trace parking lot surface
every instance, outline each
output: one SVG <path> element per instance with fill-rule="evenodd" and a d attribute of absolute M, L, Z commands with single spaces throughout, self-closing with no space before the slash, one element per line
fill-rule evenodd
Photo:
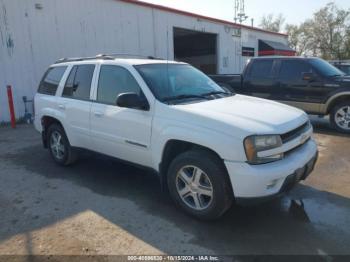
<path fill-rule="evenodd" d="M 320 152 L 320 158 L 315 170 L 307 180 L 299 185 L 287 195 L 274 201 L 256 206 L 246 207 L 235 206 L 220 220 L 212 222 L 202 222 L 189 217 L 176 208 L 168 198 L 162 193 L 156 176 L 143 170 L 120 163 L 104 156 L 86 155 L 74 166 L 65 168 L 57 166 L 51 159 L 47 151 L 42 148 L 39 134 L 30 125 L 23 125 L 14 130 L 6 127 L 0 128 L 0 254 L 39 254 L 52 255 L 59 254 L 116 255 L 196 254 L 236 255 L 253 254 L 316 254 L 321 255 L 350 254 L 350 136 L 338 134 L 330 129 L 327 121 L 314 117 L 313 121 Z"/>

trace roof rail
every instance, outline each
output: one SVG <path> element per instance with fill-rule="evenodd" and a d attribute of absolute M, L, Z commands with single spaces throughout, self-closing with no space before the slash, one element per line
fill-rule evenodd
<path fill-rule="evenodd" d="M 101 59 L 112 60 L 116 58 L 109 56 L 101 54 L 100 54 L 92 57 L 85 57 L 67 58 L 62 58 L 56 61 L 55 64 L 69 62 L 81 61 L 92 60 Z"/>
<path fill-rule="evenodd" d="M 159 58 L 151 56 L 147 56 L 128 54 L 98 54 L 98 55 L 91 57 L 86 57 L 66 58 L 62 58 L 56 61 L 55 64 L 63 63 L 68 62 L 84 61 L 91 60 L 103 59 L 104 60 L 113 60 L 119 58 L 127 58 L 132 59 L 130 58 L 145 59 L 164 60 L 163 58 Z"/>
<path fill-rule="evenodd" d="M 146 59 L 163 60 L 164 60 L 163 58 L 151 56 L 142 55 L 132 54 L 119 53 L 116 53 L 112 54 L 101 54 L 97 56 L 109 57 L 113 57 L 114 59 L 119 58 L 131 58 Z"/>

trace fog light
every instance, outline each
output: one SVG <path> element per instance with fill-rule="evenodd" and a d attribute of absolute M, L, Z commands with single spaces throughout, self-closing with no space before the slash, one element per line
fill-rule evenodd
<path fill-rule="evenodd" d="M 273 180 L 269 183 L 268 183 L 266 187 L 267 189 L 271 189 L 275 187 L 278 182 L 278 179 L 274 179 L 276 180 Z"/>

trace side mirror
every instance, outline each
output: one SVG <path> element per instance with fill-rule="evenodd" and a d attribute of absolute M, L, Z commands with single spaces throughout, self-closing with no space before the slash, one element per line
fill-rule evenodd
<path fill-rule="evenodd" d="M 138 94 L 134 93 L 123 93 L 117 96 L 116 105 L 120 107 L 127 108 L 137 109 L 147 111 L 149 110 L 149 105 L 146 99 L 139 96 Z"/>
<path fill-rule="evenodd" d="M 302 80 L 309 81 L 307 82 L 311 82 L 315 80 L 315 76 L 314 74 L 309 72 L 306 72 L 302 74 Z"/>

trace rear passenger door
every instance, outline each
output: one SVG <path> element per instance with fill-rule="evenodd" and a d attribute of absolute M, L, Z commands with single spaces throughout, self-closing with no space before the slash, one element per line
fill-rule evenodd
<path fill-rule="evenodd" d="M 91 138 L 94 144 L 94 150 L 114 157 L 146 166 L 152 166 L 151 155 L 149 152 L 151 135 L 152 113 L 153 108 L 151 104 L 148 111 L 136 109 L 117 107 L 116 101 L 119 94 L 132 92 L 145 97 L 139 83 L 127 68 L 116 65 L 107 65 L 105 64 L 100 66 L 99 77 L 95 96 L 96 98 L 92 106 L 91 113 Z"/>
<path fill-rule="evenodd" d="M 274 59 L 255 59 L 252 63 L 248 69 L 247 74 L 243 80 L 243 93 L 247 95 L 263 98 L 270 99 L 275 99 L 275 94 L 278 83 L 276 82 L 275 75 L 275 63 Z"/>
<path fill-rule="evenodd" d="M 84 64 L 82 65 L 77 65 L 73 66 L 67 79 L 62 92 L 62 96 L 58 100 L 58 109 L 64 119 L 66 131 L 71 145 L 84 148 L 91 149 L 90 132 L 90 118 L 91 102 L 90 98 L 91 86 L 95 68 L 95 65 L 91 64 Z"/>

